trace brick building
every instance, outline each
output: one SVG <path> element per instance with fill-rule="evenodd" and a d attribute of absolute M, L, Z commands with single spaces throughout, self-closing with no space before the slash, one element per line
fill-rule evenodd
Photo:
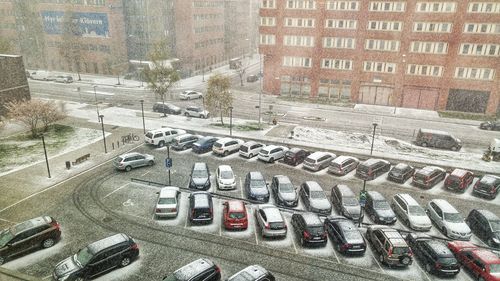
<path fill-rule="evenodd" d="M 347 100 L 359 103 L 438 110 L 447 110 L 495 114 L 500 108 L 499 72 L 500 68 L 500 1 L 429 1 L 425 0 L 385 1 L 261 0 L 260 17 L 260 52 L 263 58 L 264 76 L 264 91 L 268 93 L 328 100 Z"/>
<path fill-rule="evenodd" d="M 10 101 L 26 99 L 30 99 L 30 92 L 26 75 L 22 57 L 14 55 L 0 55 L 0 117 L 6 114 L 5 105 Z"/>

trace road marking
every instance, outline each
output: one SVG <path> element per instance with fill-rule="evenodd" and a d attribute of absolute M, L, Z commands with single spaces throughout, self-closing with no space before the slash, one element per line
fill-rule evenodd
<path fill-rule="evenodd" d="M 113 96 L 115 95 L 114 93 L 106 92 L 99 91 L 95 91 L 95 94 L 105 95 Z M 85 93 L 87 93 L 94 94 L 94 91 L 85 91 Z"/>
<path fill-rule="evenodd" d="M 43 277 L 42 280 L 48 279 L 52 277 L 52 275 L 50 275 Z"/>
<path fill-rule="evenodd" d="M 14 224 L 17 224 L 17 222 L 15 222 L 5 219 L 0 218 L 1 221 L 3 221 Z"/>
<path fill-rule="evenodd" d="M 103 199 L 107 198 L 107 197 L 123 188 L 130 184 L 131 183 L 127 183 L 123 185 L 111 192 L 104 196 Z"/>
<path fill-rule="evenodd" d="M 145 217 L 131 214 L 126 212 L 120 211 L 114 211 L 114 212 L 123 214 L 129 216 L 142 219 L 142 220 L 146 219 L 147 221 L 148 217 Z"/>
<path fill-rule="evenodd" d="M 376 263 L 384 274 L 386 274 L 385 270 L 384 270 L 380 264 L 372 251 L 370 251 L 371 254 Z"/>
<path fill-rule="evenodd" d="M 336 252 L 337 252 L 334 246 L 333 247 L 333 243 L 336 243 L 332 241 L 332 243 L 331 241 L 333 248 L 332 246 L 334 254 L 334 255 L 338 263 L 340 263 L 340 259 L 338 257 Z"/>
<path fill-rule="evenodd" d="M 427 271 L 425 271 L 419 266 L 418 261 L 414 260 L 415 262 L 415 264 L 420 271 L 422 271 L 423 275 L 425 276 L 428 281 L 432 281 L 426 272 Z"/>
<path fill-rule="evenodd" d="M 143 177 L 152 171 L 150 170 L 148 170 L 148 171 L 141 175 Z"/>
<path fill-rule="evenodd" d="M 243 191 L 243 187 L 241 177 L 239 177 L 239 180 L 241 192 L 241 197 L 243 200 L 244 196 Z"/>

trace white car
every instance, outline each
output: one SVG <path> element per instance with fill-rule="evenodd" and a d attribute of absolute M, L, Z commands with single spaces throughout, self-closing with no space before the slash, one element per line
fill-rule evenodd
<path fill-rule="evenodd" d="M 186 134 L 186 131 L 181 129 L 163 128 L 158 129 L 149 131 L 145 134 L 145 143 L 148 144 L 155 145 L 159 147 L 162 147 L 167 144 L 172 142 L 174 138 L 181 135 Z"/>
<path fill-rule="evenodd" d="M 461 214 L 448 202 L 442 199 L 433 199 L 428 203 L 427 208 L 427 213 L 430 218 L 436 225 L 439 230 L 441 230 L 444 235 L 452 239 L 463 240 L 470 240 L 472 234 L 469 226 L 465 223 L 463 218 Z"/>
<path fill-rule="evenodd" d="M 222 155 L 226 156 L 239 150 L 241 145 L 244 144 L 242 140 L 230 138 L 226 137 L 227 138 L 222 138 L 215 142 L 212 149 L 213 153 L 218 155 Z"/>
<path fill-rule="evenodd" d="M 234 189 L 236 188 L 236 181 L 235 176 L 232 169 L 229 165 L 221 165 L 217 168 L 216 175 L 216 183 L 219 190 L 223 190 Z"/>
<path fill-rule="evenodd" d="M 251 158 L 257 155 L 264 146 L 264 144 L 255 142 L 256 141 L 250 141 L 241 145 L 239 149 L 239 155 L 240 155 L 247 158 Z"/>
<path fill-rule="evenodd" d="M 278 160 L 284 157 L 285 153 L 289 150 L 287 147 L 281 146 L 272 145 L 268 145 L 261 150 L 258 155 L 258 159 L 259 159 L 265 162 L 272 163 L 276 160 Z"/>
<path fill-rule="evenodd" d="M 158 197 L 157 202 L 155 208 L 155 217 L 159 218 L 160 217 L 177 217 L 179 209 L 179 205 L 180 197 L 181 193 L 178 187 L 171 186 L 167 186 L 162 188 L 158 193 Z"/>
<path fill-rule="evenodd" d="M 402 222 L 404 223 L 412 229 L 418 231 L 428 231 L 431 229 L 432 225 L 431 221 L 427 215 L 425 211 L 418 203 L 415 199 L 408 194 L 396 194 L 392 200 L 391 206 L 394 212 L 400 217 Z"/>
<path fill-rule="evenodd" d="M 181 100 L 185 100 L 200 99 L 203 97 L 203 94 L 199 92 L 190 90 L 189 90 L 182 92 L 179 96 Z"/>
<path fill-rule="evenodd" d="M 203 108 L 196 106 L 189 106 L 185 108 L 185 110 L 184 115 L 187 117 L 193 117 L 202 118 L 204 119 L 209 118 L 209 114 L 210 115 L 208 111 L 203 109 Z"/>

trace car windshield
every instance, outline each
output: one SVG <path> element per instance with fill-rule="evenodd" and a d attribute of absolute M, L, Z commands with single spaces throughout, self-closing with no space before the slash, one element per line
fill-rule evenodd
<path fill-rule="evenodd" d="M 260 152 L 260 154 L 266 155 L 269 154 L 269 151 L 264 149 L 263 148 Z"/>
<path fill-rule="evenodd" d="M 325 195 L 323 191 L 311 191 L 310 196 L 312 198 L 318 199 L 325 198 Z"/>
<path fill-rule="evenodd" d="M 292 184 L 281 184 L 279 187 L 279 191 L 283 193 L 292 193 L 294 192 L 294 188 Z"/>
<path fill-rule="evenodd" d="M 374 201 L 374 208 L 376 209 L 380 209 L 384 210 L 386 209 L 390 209 L 390 207 L 387 201 Z"/>
<path fill-rule="evenodd" d="M 213 146 L 218 148 L 222 148 L 220 147 L 224 146 L 220 143 L 216 142 L 216 144 L 215 142 Z"/>
<path fill-rule="evenodd" d="M 233 174 L 232 171 L 221 171 L 220 177 L 223 179 L 231 179 L 233 178 Z"/>
<path fill-rule="evenodd" d="M 458 213 L 444 213 L 444 220 L 450 222 L 454 223 L 458 223 L 463 222 L 463 220 L 462 216 Z"/>
<path fill-rule="evenodd" d="M 453 257 L 447 257 L 445 258 L 441 258 L 437 261 L 440 261 L 438 262 L 444 265 L 451 265 L 456 264 L 458 263 L 456 259 Z"/>
<path fill-rule="evenodd" d="M 409 206 L 409 214 L 413 215 L 414 216 L 426 216 L 424 209 L 420 206 L 414 205 L 416 206 Z"/>
<path fill-rule="evenodd" d="M 500 264 L 490 264 L 490 273 L 496 275 L 500 275 Z"/>
<path fill-rule="evenodd" d="M 266 186 L 266 184 L 264 180 L 251 180 L 250 183 L 250 187 L 255 188 L 265 188 Z"/>
<path fill-rule="evenodd" d="M 148 132 L 148 134 L 147 132 L 145 136 L 149 138 L 152 138 L 153 136 L 154 135 L 150 132 Z"/>
<path fill-rule="evenodd" d="M 208 174 L 206 170 L 204 169 L 202 170 L 193 170 L 192 177 L 195 178 L 207 178 L 208 176 Z"/>
<path fill-rule="evenodd" d="M 0 247 L 2 247 L 6 245 L 14 236 L 12 234 L 9 229 L 3 230 L 5 231 L 0 232 Z"/>
<path fill-rule="evenodd" d="M 233 212 L 229 214 L 229 217 L 232 219 L 243 219 L 245 217 L 245 213 L 241 212 Z"/>
<path fill-rule="evenodd" d="M 500 232 L 500 220 L 496 220 L 494 221 L 490 221 L 491 228 L 493 231 L 494 232 Z"/>
<path fill-rule="evenodd" d="M 161 198 L 158 200 L 158 204 L 163 204 L 161 205 L 170 204 L 174 204 L 176 203 L 176 199 L 174 198 Z"/>
<path fill-rule="evenodd" d="M 81 249 L 76 255 L 75 253 L 74 259 L 79 265 L 83 266 L 87 264 L 92 258 L 93 256 L 88 247 Z"/>
<path fill-rule="evenodd" d="M 358 204 L 358 202 L 356 198 L 352 197 L 344 197 L 343 200 L 343 205 L 346 206 L 357 206 Z"/>

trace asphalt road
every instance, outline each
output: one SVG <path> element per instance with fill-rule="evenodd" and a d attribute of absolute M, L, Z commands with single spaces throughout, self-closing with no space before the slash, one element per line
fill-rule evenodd
<path fill-rule="evenodd" d="M 160 280 L 164 275 L 201 256 L 209 257 L 221 266 L 224 279 L 248 265 L 258 263 L 274 272 L 279 280 L 371 280 L 379 274 L 386 274 L 386 280 L 398 279 L 417 280 L 438 280 L 439 278 L 427 274 L 416 261 L 408 269 L 391 269 L 379 264 L 370 248 L 362 258 L 345 257 L 334 251 L 330 241 L 325 248 L 313 249 L 304 249 L 299 245 L 290 225 L 287 238 L 283 240 L 263 240 L 255 229 L 253 217 L 255 206 L 248 205 L 250 222 L 248 231 L 232 233 L 221 228 L 221 199 L 216 197 L 214 204 L 215 219 L 213 224 L 205 226 L 191 226 L 187 221 L 187 193 L 183 193 L 179 216 L 173 220 L 154 220 L 153 215 L 156 193 L 160 187 L 132 182 L 131 177 L 161 183 L 167 183 L 167 174 L 163 164 L 167 148 L 157 149 L 143 145 L 137 150 L 155 155 L 157 162 L 156 166 L 137 169 L 128 173 L 115 171 L 109 162 L 86 173 L 57 185 L 45 192 L 31 198 L 4 212 L 2 217 L 8 221 L 0 221 L 0 228 L 33 217 L 45 214 L 55 217 L 62 224 L 63 240 L 52 248 L 34 253 L 7 263 L 5 267 L 49 280 L 54 264 L 72 254 L 89 243 L 117 232 L 128 233 L 137 240 L 141 251 L 140 259 L 124 269 L 116 270 L 96 280 Z M 288 175 L 296 186 L 306 180 L 316 180 L 328 195 L 334 183 L 348 184 L 357 194 L 362 187 L 362 181 L 354 177 L 353 173 L 340 178 L 328 174 L 324 171 L 312 173 L 297 167 L 290 167 L 281 163 L 266 164 L 254 159 L 244 159 L 235 154 L 222 158 L 208 154 L 198 155 L 185 151 L 170 153 L 173 160 L 172 185 L 187 187 L 191 165 L 195 162 L 206 162 L 213 174 L 218 165 L 230 164 L 237 176 L 237 190 L 224 192 L 216 191 L 213 177 L 211 191 L 223 195 L 245 198 L 241 187 L 244 176 L 250 171 L 261 171 L 269 182 L 273 175 L 282 174 Z M 389 199 L 396 193 L 409 193 L 423 205 L 431 199 L 442 198 L 447 200 L 466 216 L 471 209 L 479 206 L 500 215 L 500 197 L 491 202 L 471 196 L 470 189 L 465 194 L 456 194 L 444 190 L 442 182 L 426 192 L 407 183 L 403 185 L 387 182 L 384 175 L 367 184 L 367 190 L 378 190 Z M 454 280 L 472 280 L 468 274 L 462 271 Z M 428 234 L 443 238 L 440 232 L 433 229 Z M 404 230 L 408 229 L 398 222 L 395 227 Z M 285 211 L 285 218 L 289 221 L 291 213 Z M 472 241 L 481 245 L 481 241 L 473 237 Z M 303 209 L 302 201 L 296 209 Z M 366 217 L 364 223 L 372 223 Z"/>

